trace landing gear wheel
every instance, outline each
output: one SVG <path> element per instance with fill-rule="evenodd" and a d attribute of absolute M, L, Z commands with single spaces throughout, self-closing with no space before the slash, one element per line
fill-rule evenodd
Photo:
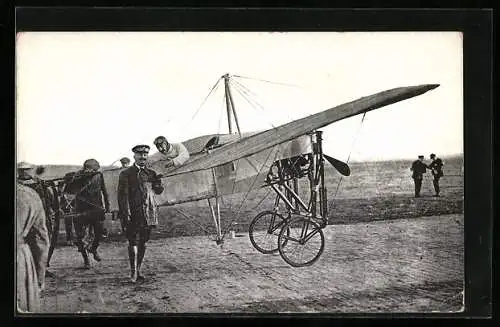
<path fill-rule="evenodd" d="M 300 217 L 290 220 L 282 229 L 278 237 L 278 249 L 281 256 L 287 263 L 294 267 L 301 267 L 311 265 L 319 259 L 324 249 L 325 244 L 323 231 L 318 224 L 306 218 Z"/>
<path fill-rule="evenodd" d="M 278 236 L 284 225 L 285 227 L 287 220 L 282 215 L 273 211 L 263 211 L 256 216 L 251 223 L 249 229 L 249 236 L 252 244 L 259 252 L 266 254 L 271 254 L 278 251 Z M 286 230 L 282 233 L 286 234 Z M 286 242 L 285 238 L 284 242 Z"/>

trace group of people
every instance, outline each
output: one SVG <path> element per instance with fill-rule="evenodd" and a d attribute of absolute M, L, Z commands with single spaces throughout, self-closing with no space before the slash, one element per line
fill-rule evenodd
<path fill-rule="evenodd" d="M 410 169 L 413 173 L 412 172 L 412 177 L 414 181 L 415 187 L 415 196 L 416 198 L 420 197 L 421 188 L 423 179 L 423 175 L 427 172 L 427 168 L 431 170 L 433 177 L 433 184 L 435 192 L 434 197 L 440 197 L 440 192 L 439 179 L 443 176 L 443 172 L 442 168 L 444 164 L 442 160 L 433 153 L 430 155 L 431 163 L 427 165 L 424 161 L 424 155 L 419 155 L 417 160 L 414 161 Z"/>
<path fill-rule="evenodd" d="M 56 210 L 63 210 L 57 204 L 56 197 L 50 188 L 43 187 L 43 181 L 29 172 L 35 167 L 22 162 L 18 167 L 18 179 L 16 196 L 17 204 L 17 297 L 18 309 L 22 311 L 35 312 L 40 309 L 40 292 L 44 287 L 45 275 L 48 261 L 49 239 L 46 217 L 56 216 Z M 152 228 L 158 225 L 158 210 L 156 197 L 164 191 L 160 175 L 149 167 L 148 162 L 150 147 L 146 145 L 137 145 L 132 148 L 134 162 L 131 166 L 127 157 L 120 160 L 122 164 L 117 190 L 118 215 L 128 241 L 128 255 L 130 267 L 130 278 L 134 283 L 145 279 L 141 273 L 141 269 Z M 75 210 L 84 213 L 74 220 L 76 236 L 75 244 L 82 255 L 85 267 L 90 268 L 89 253 L 97 261 L 102 261 L 98 249 L 103 231 L 103 223 L 106 213 L 110 211 L 109 197 L 99 163 L 96 159 L 89 159 L 84 162 L 82 170 L 66 175 L 66 191 L 75 195 Z M 443 175 L 443 161 L 434 154 L 430 154 L 431 164 L 426 164 L 422 155 L 410 167 L 415 184 L 415 197 L 420 197 L 423 176 L 428 168 L 432 171 L 435 196 L 440 196 L 439 180 Z M 182 165 L 189 159 L 189 153 L 182 143 L 169 143 L 165 137 L 159 136 L 153 142 L 159 152 L 158 160 L 164 160 L 166 168 Z"/>
<path fill-rule="evenodd" d="M 40 292 L 44 287 L 45 276 L 48 262 L 49 238 L 46 215 L 55 215 L 54 210 L 63 210 L 60 206 L 56 208 L 53 194 L 48 194 L 43 186 L 43 181 L 28 172 L 34 167 L 26 164 L 18 165 L 18 179 L 16 196 L 17 206 L 17 298 L 18 310 L 26 312 L 37 312 L 40 308 Z M 152 228 L 158 225 L 158 210 L 155 197 L 165 191 L 160 176 L 148 164 L 149 145 L 137 145 L 132 148 L 134 155 L 134 162 L 131 166 L 127 157 L 120 160 L 122 164 L 117 191 L 118 214 L 128 241 L 128 254 L 130 265 L 130 277 L 134 283 L 145 279 L 141 272 L 141 267 Z M 102 235 L 105 213 L 110 212 L 109 197 L 98 160 L 89 159 L 84 162 L 82 170 L 66 175 L 65 191 L 76 195 L 74 202 L 76 211 L 84 214 L 78 216 L 74 222 L 76 237 L 75 244 L 82 255 L 85 267 L 90 268 L 89 253 L 97 262 L 102 260 L 98 252 L 99 243 Z M 164 136 L 159 136 L 153 142 L 159 152 L 158 160 L 164 160 L 166 168 L 182 165 L 189 159 L 189 153 L 182 143 L 169 143 Z"/>

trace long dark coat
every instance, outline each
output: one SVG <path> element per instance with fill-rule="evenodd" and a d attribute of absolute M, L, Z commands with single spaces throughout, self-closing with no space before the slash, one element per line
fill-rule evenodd
<path fill-rule="evenodd" d="M 123 221 L 124 217 L 130 216 L 131 221 L 139 225 L 158 225 L 158 208 L 155 196 L 163 191 L 160 178 L 154 171 L 146 167 L 141 170 L 134 164 L 121 172 L 119 176 L 119 182 L 117 191 L 119 210 L 119 215 Z"/>

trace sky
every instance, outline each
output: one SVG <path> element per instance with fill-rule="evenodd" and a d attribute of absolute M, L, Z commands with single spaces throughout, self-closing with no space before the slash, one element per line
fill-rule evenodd
<path fill-rule="evenodd" d="M 218 32 L 23 32 L 16 36 L 16 137 L 17 161 L 27 161 L 34 164 L 82 164 L 86 158 L 96 158 L 104 167 L 124 156 L 132 157 L 131 148 L 137 144 L 152 144 L 156 136 L 163 135 L 173 142 L 180 142 L 200 135 L 228 132 L 222 84 L 203 102 L 214 85 L 224 73 L 232 75 L 231 88 L 242 132 L 263 130 L 390 88 L 422 84 L 441 84 L 438 88 L 422 95 L 367 113 L 363 122 L 360 115 L 324 127 L 324 152 L 341 160 L 360 161 L 416 158 L 420 153 L 427 157 L 431 152 L 444 156 L 463 153 L 463 119 L 462 34 L 457 32 Z"/>

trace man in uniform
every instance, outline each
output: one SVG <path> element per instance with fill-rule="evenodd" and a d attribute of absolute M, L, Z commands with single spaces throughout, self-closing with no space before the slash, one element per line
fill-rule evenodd
<path fill-rule="evenodd" d="M 424 158 L 424 156 L 423 155 L 419 155 L 417 160 L 414 161 L 410 169 L 413 173 L 412 172 L 412 177 L 414 181 L 415 187 L 415 196 L 416 198 L 420 197 L 421 185 L 422 187 L 423 174 L 427 172 L 426 171 L 427 165 L 423 162 Z"/>
<path fill-rule="evenodd" d="M 140 273 L 140 269 L 144 258 L 146 247 L 146 242 L 149 240 L 151 229 L 158 224 L 157 202 L 156 204 L 155 194 L 161 194 L 163 190 L 160 177 L 156 172 L 146 167 L 146 164 L 150 147 L 146 145 L 137 145 L 132 148 L 134 155 L 134 164 L 120 173 L 117 193 L 118 197 L 119 213 L 118 213 L 124 227 L 126 236 L 129 242 L 128 250 L 131 272 L 131 278 L 133 282 L 141 281 L 145 279 Z"/>
<path fill-rule="evenodd" d="M 130 164 L 130 159 L 126 157 L 124 157 L 120 159 L 120 162 L 122 166 L 121 168 L 128 168 Z"/>
<path fill-rule="evenodd" d="M 428 165 L 428 168 L 431 169 L 433 177 L 433 183 L 435 191 L 435 197 L 439 197 L 440 189 L 439 184 L 439 180 L 443 175 L 442 167 L 444 165 L 441 159 L 436 157 L 437 156 L 433 153 L 429 155 L 431 160 L 432 160 L 431 164 Z"/>
<path fill-rule="evenodd" d="M 109 200 L 102 173 L 98 171 L 100 167 L 98 161 L 94 159 L 87 159 L 83 165 L 83 169 L 78 172 L 74 175 L 74 179 L 78 183 L 73 187 L 76 191 L 75 207 L 76 211 L 81 214 L 74 222 L 77 240 L 74 242 L 82 254 L 85 268 L 89 268 L 90 264 L 87 253 L 91 253 L 96 261 L 102 261 L 97 251 L 103 232 L 103 222 L 105 218 L 105 213 L 109 211 Z"/>
<path fill-rule="evenodd" d="M 190 155 L 185 146 L 181 143 L 169 143 L 164 136 L 159 136 L 154 140 L 154 144 L 159 152 L 160 155 L 158 156 L 159 160 L 166 160 L 167 162 L 164 168 L 176 167 L 182 165 L 189 159 Z"/>
<path fill-rule="evenodd" d="M 25 186 L 18 182 L 16 192 L 16 224 L 17 238 L 16 249 L 17 255 L 16 284 L 17 310 L 24 312 L 40 312 L 40 291 L 44 289 L 45 273 L 49 248 L 49 237 L 46 224 L 45 214 L 41 199 L 33 189 Z"/>

